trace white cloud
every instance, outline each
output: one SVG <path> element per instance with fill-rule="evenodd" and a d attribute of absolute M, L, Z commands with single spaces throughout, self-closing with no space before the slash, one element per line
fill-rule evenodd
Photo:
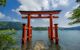
<path fill-rule="evenodd" d="M 41 6 L 45 9 L 49 9 L 49 4 L 48 0 L 43 0 L 42 5 L 44 6 Z M 44 4 L 44 2 L 45 2 L 45 3 Z"/>
<path fill-rule="evenodd" d="M 51 4 L 52 8 L 56 8 L 60 6 L 64 6 L 62 7 L 70 5 L 69 4 L 69 0 L 50 0 L 50 4 L 49 2 L 50 5 L 52 2 L 52 6 Z"/>
<path fill-rule="evenodd" d="M 0 12 L 0 19 L 5 17 L 5 15 L 4 14 Z"/>
<path fill-rule="evenodd" d="M 17 10 L 13 9 L 10 11 L 16 12 L 14 13 L 20 14 L 19 9 L 15 9 Z"/>
<path fill-rule="evenodd" d="M 19 22 L 19 20 L 14 18 L 9 17 L 11 16 L 6 16 L 6 15 L 0 12 L 0 18 L 1 20 L 0 21 L 10 21 Z"/>
<path fill-rule="evenodd" d="M 66 12 L 64 16 L 67 18 L 71 17 L 73 13 L 69 11 L 70 12 Z"/>
<path fill-rule="evenodd" d="M 52 7 L 55 8 L 57 8 L 59 5 L 55 3 L 54 3 Z"/>
<path fill-rule="evenodd" d="M 70 11 L 66 12 L 64 16 L 67 18 L 71 17 L 73 13 L 73 10 L 79 7 L 79 4 L 77 4 L 77 5 L 73 7 Z"/>
<path fill-rule="evenodd" d="M 14 18 L 13 20 L 12 18 L 12 21 L 17 22 L 21 22 L 19 20 Z"/>
<path fill-rule="evenodd" d="M 24 10 L 30 11 L 32 10 L 36 11 L 34 10 L 40 10 L 41 9 L 39 4 L 37 3 L 33 0 L 19 0 L 20 4 L 21 2 L 21 7 L 20 5 L 19 9 Z"/>
<path fill-rule="evenodd" d="M 72 8 L 75 9 L 79 7 L 80 5 L 80 4 L 78 4 Z"/>
<path fill-rule="evenodd" d="M 39 11 L 43 9 L 46 10 L 48 10 L 52 8 L 57 8 L 59 6 L 67 6 L 69 4 L 69 0 L 17 0 L 19 1 L 21 5 L 19 6 L 18 10 L 23 10 L 30 11 L 34 10 L 32 11 L 37 11 L 35 10 Z M 51 4 L 53 5 L 50 5 Z"/>
<path fill-rule="evenodd" d="M 59 0 L 59 4 L 63 6 L 67 6 L 69 4 L 69 0 Z"/>
<path fill-rule="evenodd" d="M 2 20 L 7 21 L 11 20 L 11 17 L 7 16 L 4 14 L 0 12 L 0 20 L 1 18 L 0 22 Z"/>

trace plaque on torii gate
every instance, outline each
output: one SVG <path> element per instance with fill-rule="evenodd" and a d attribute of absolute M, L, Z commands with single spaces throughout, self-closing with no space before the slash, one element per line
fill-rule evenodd
<path fill-rule="evenodd" d="M 23 32 L 22 39 L 22 43 L 26 43 L 28 39 L 28 41 L 30 41 L 32 37 L 32 28 L 30 23 L 30 19 L 44 18 L 49 18 L 50 20 L 50 27 L 48 27 L 48 34 L 51 41 L 54 41 L 55 38 L 56 44 L 58 44 L 58 28 L 57 24 L 54 24 L 54 33 L 53 30 L 53 18 L 57 18 L 59 17 L 54 15 L 57 14 L 58 14 L 62 11 L 60 10 L 55 10 L 53 11 L 20 11 L 20 12 L 22 15 L 23 20 L 24 18 L 28 19 L 27 23 L 28 21 L 27 25 L 25 24 L 23 24 Z M 36 15 L 37 15 L 37 16 L 36 17 Z M 42 15 L 43 15 L 43 16 L 42 17 Z M 46 15 L 46 16 L 45 17 L 45 15 Z M 26 32 L 26 30 L 27 30 L 27 31 Z"/>

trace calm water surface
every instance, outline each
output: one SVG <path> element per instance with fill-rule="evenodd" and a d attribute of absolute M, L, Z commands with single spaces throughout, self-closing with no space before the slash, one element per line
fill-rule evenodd
<path fill-rule="evenodd" d="M 32 34 L 32 42 L 30 44 L 28 43 L 29 44 L 28 46 L 30 50 L 30 47 L 32 48 L 35 44 L 36 41 L 41 40 L 45 43 L 46 47 L 48 50 L 80 50 L 80 30 L 59 30 L 58 32 L 59 32 L 59 45 L 55 45 L 55 44 L 50 44 L 49 39 L 48 39 L 48 33 L 47 30 L 46 31 L 33 31 L 33 34 Z M 21 30 L 17 31 L 16 36 L 15 37 L 17 41 L 16 47 L 18 47 L 21 48 L 21 38 L 22 38 L 22 31 Z M 29 47 L 29 46 L 31 46 Z"/>

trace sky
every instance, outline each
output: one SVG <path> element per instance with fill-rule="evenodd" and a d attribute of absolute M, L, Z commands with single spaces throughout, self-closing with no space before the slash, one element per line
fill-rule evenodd
<path fill-rule="evenodd" d="M 21 18 L 22 16 L 19 12 L 20 10 L 29 11 L 44 11 L 42 10 L 47 11 L 51 10 L 49 11 L 54 10 L 61 10 L 61 13 L 58 15 L 56 15 L 60 17 L 57 19 L 53 19 L 53 23 L 56 24 L 54 23 L 58 23 L 59 27 L 70 27 L 79 26 L 80 24 L 69 25 L 68 23 L 72 21 L 73 20 L 68 19 L 68 17 L 70 17 L 72 13 L 71 13 L 73 9 L 77 8 L 79 5 L 79 4 L 74 1 L 76 0 L 7 0 L 6 5 L 5 7 L 1 6 L 0 7 L 0 21 L 9 21 L 18 22 L 27 23 L 27 19 L 23 19 Z M 39 27 L 37 26 L 42 27 L 49 26 L 49 19 L 31 19 L 31 25 L 35 27 Z"/>

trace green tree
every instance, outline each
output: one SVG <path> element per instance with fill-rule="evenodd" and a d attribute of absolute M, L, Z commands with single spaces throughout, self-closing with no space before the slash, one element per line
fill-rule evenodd
<path fill-rule="evenodd" d="M 71 17 L 68 18 L 72 20 L 74 20 L 68 24 L 75 24 L 80 23 L 80 5 L 78 8 L 74 9 Z"/>
<path fill-rule="evenodd" d="M 80 0 L 76 0 L 76 2 L 80 2 Z"/>
<path fill-rule="evenodd" d="M 13 30 L 0 30 L 0 50 L 9 50 L 13 49 L 12 46 L 14 46 L 16 44 L 16 40 L 13 38 L 15 34 L 15 31 Z"/>
<path fill-rule="evenodd" d="M 0 0 L 0 4 L 1 6 L 5 6 L 6 4 L 6 0 Z"/>
<path fill-rule="evenodd" d="M 73 10 L 72 15 L 72 16 L 68 18 L 72 20 L 74 20 L 68 24 L 71 24 L 69 25 L 80 23 L 80 4 L 78 8 L 77 6 L 77 8 Z M 80 3 L 80 0 L 76 0 L 77 3 Z"/>

